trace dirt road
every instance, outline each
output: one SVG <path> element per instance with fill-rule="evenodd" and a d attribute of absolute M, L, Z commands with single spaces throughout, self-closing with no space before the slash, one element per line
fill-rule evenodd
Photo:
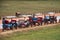
<path fill-rule="evenodd" d="M 20 28 L 19 30 L 19 28 L 16 30 L 11 30 L 3 32 L 0 33 L 0 35 L 4 35 L 9 34 L 16 32 L 20 31 L 19 32 L 25 31 L 34 30 L 41 29 L 45 27 L 49 27 L 54 26 L 60 24 L 60 23 L 57 24 L 51 24 L 40 26 L 32 27 L 24 28 Z"/>

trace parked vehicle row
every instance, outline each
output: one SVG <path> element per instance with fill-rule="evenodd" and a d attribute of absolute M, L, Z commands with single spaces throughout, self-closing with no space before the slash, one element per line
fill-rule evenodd
<path fill-rule="evenodd" d="M 18 14 L 16 13 L 16 16 L 12 16 L 10 17 L 10 16 L 8 16 L 6 18 L 2 18 L 2 24 L 3 24 L 3 32 L 4 30 L 13 30 L 13 29 L 17 29 L 17 28 L 25 28 L 25 27 L 28 27 L 31 26 L 31 27 L 35 27 L 35 26 L 42 26 L 42 25 L 54 24 L 54 23 L 60 22 L 60 16 L 55 16 L 53 13 L 51 14 L 51 12 L 48 15 L 42 14 L 39 13 L 39 14 L 33 14 L 33 15 L 21 15 L 21 14 Z M 7 20 L 8 17 L 10 20 Z M 14 18 L 16 18 L 14 19 Z M 19 15 L 20 15 L 20 16 Z M 10 18 L 11 18 L 11 19 Z M 17 19 L 16 19 L 17 18 Z"/>

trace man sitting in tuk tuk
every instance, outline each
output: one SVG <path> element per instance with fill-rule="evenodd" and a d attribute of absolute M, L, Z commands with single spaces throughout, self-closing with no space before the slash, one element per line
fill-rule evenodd
<path fill-rule="evenodd" d="M 11 22 L 10 22 L 12 25 L 12 30 L 13 28 L 17 29 L 17 21 L 12 19 L 11 18 Z"/>

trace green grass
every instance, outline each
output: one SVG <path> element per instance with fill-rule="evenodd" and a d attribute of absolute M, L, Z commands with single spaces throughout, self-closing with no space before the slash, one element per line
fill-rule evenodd
<path fill-rule="evenodd" d="M 0 36 L 0 40 L 60 40 L 60 25 L 57 25 L 53 27 L 49 27 L 36 30 L 32 30 L 25 32 L 16 32 L 12 34 L 9 34 L 9 36 Z"/>
<path fill-rule="evenodd" d="M 57 13 L 60 9 L 60 1 L 0 1 L 0 16 L 9 15 L 14 15 L 16 13 L 14 12 L 20 11 L 22 13 L 30 13 L 43 12 L 53 11 L 57 11 Z"/>

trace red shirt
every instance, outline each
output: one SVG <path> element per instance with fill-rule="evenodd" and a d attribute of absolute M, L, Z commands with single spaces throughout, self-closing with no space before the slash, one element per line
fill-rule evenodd
<path fill-rule="evenodd" d="M 38 17 L 38 20 L 36 21 L 41 22 L 42 21 L 42 17 Z"/>
<path fill-rule="evenodd" d="M 11 20 L 12 23 L 15 23 L 17 21 L 15 20 Z"/>
<path fill-rule="evenodd" d="M 29 18 L 29 21 L 32 22 L 32 18 Z"/>
<path fill-rule="evenodd" d="M 8 24 L 10 22 L 7 20 L 5 20 L 5 23 Z"/>

